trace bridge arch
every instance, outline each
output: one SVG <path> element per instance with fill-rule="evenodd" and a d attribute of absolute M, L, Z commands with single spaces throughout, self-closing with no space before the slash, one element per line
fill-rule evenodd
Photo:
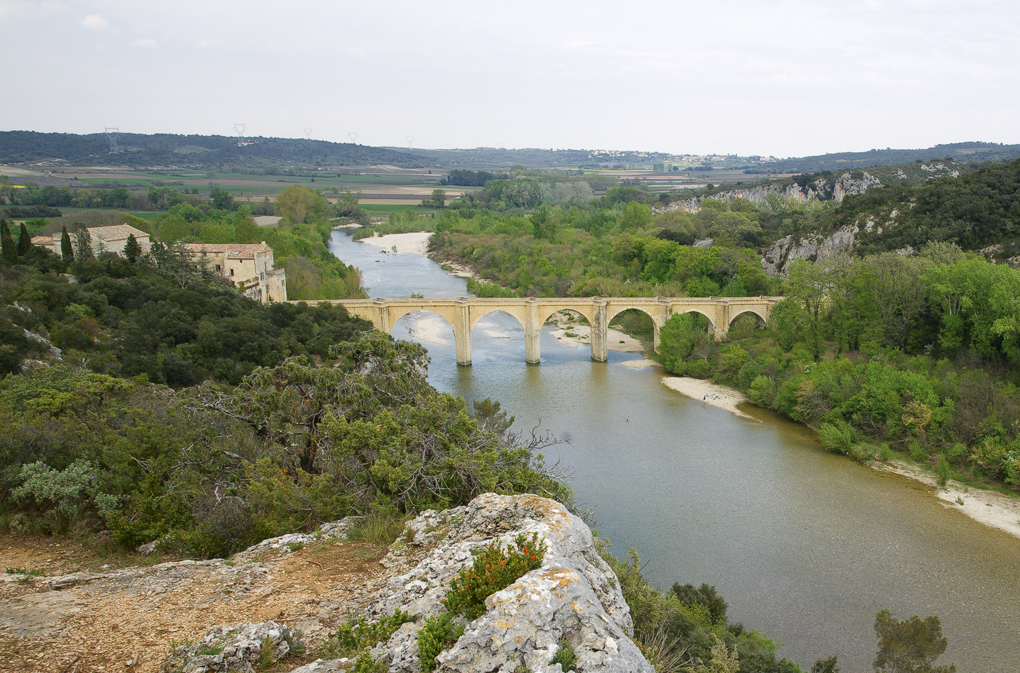
<path fill-rule="evenodd" d="M 408 310 L 403 310 L 395 313 L 389 326 L 389 334 L 393 337 L 393 332 L 404 318 L 410 318 L 414 314 L 428 314 L 439 318 L 451 331 L 455 341 L 458 339 L 458 332 L 456 323 L 452 321 L 440 311 L 435 310 L 435 307 L 425 307 L 423 308 L 411 308 Z M 414 334 L 409 328 L 408 334 Z M 445 342 L 432 342 L 435 343 L 447 343 Z"/>
<path fill-rule="evenodd" d="M 696 313 L 704 317 L 707 321 L 709 334 L 713 334 L 717 330 L 717 326 L 710 315 L 705 311 L 701 309 L 691 307 L 687 307 L 673 312 L 676 314 Z"/>
<path fill-rule="evenodd" d="M 730 317 L 727 329 L 733 325 L 739 317 L 750 314 L 755 316 L 758 320 L 759 327 L 764 328 L 767 324 L 768 316 L 767 311 L 755 306 L 749 306 L 747 307 L 741 307 Z"/>

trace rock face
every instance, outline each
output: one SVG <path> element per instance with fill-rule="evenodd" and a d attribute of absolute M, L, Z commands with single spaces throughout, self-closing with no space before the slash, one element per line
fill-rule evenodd
<path fill-rule="evenodd" d="M 471 565 L 473 551 L 495 541 L 507 546 L 520 533 L 537 533 L 548 545 L 542 566 L 486 600 L 487 612 L 469 624 L 457 644 L 437 657 L 437 671 L 484 672 L 514 672 L 522 665 L 529 671 L 558 671 L 560 667 L 549 665 L 561 642 L 569 640 L 577 657 L 576 671 L 653 672 L 631 639 L 633 625 L 615 574 L 597 554 L 589 528 L 557 502 L 535 496 L 501 496 L 485 493 L 466 506 L 440 513 L 427 512 L 410 525 L 421 532 L 450 528 L 441 543 L 409 573 L 390 579 L 386 589 L 369 608 L 373 617 L 388 615 L 398 609 L 423 618 L 444 612 L 442 601 L 458 571 Z M 376 653 L 389 657 L 390 671 L 417 672 L 419 667 L 416 639 L 421 620 L 403 625 Z"/>
<path fill-rule="evenodd" d="M 822 260 L 849 252 L 853 248 L 858 228 L 855 224 L 842 228 L 830 235 L 811 234 L 797 239 L 792 235 L 779 239 L 763 254 L 762 261 L 763 270 L 771 277 L 786 278 L 791 264 L 798 259 L 806 259 L 812 261 Z"/>
<path fill-rule="evenodd" d="M 880 180 L 863 170 L 861 177 L 856 178 L 849 172 L 845 172 L 834 178 L 820 178 L 803 186 L 796 184 L 761 184 L 724 191 L 705 197 L 696 197 L 672 203 L 662 209 L 656 209 L 656 213 L 678 210 L 693 212 L 699 211 L 704 198 L 726 201 L 742 198 L 755 203 L 763 203 L 769 195 L 776 194 L 786 199 L 827 201 L 834 200 L 841 202 L 847 195 L 862 194 L 870 189 L 883 186 Z"/>

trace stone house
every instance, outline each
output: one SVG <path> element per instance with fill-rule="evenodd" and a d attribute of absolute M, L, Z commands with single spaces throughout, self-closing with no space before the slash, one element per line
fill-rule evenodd
<path fill-rule="evenodd" d="M 215 244 L 193 243 L 183 245 L 195 258 L 216 274 L 230 280 L 248 296 L 263 303 L 287 300 L 285 269 L 274 269 L 273 249 L 263 242 L 259 244 Z"/>
<path fill-rule="evenodd" d="M 112 252 L 124 257 L 124 248 L 129 237 L 133 234 L 140 247 L 141 254 L 146 254 L 150 247 L 150 235 L 127 224 L 87 228 L 94 254 L 98 256 L 101 252 Z M 32 237 L 32 243 L 49 249 L 61 257 L 61 237 L 59 233 L 51 236 L 44 235 Z"/>

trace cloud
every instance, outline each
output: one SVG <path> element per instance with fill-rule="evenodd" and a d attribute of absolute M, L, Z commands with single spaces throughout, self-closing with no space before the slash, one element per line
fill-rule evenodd
<path fill-rule="evenodd" d="M 155 40 L 150 38 L 142 38 L 131 41 L 131 46 L 142 48 L 156 48 L 157 44 Z"/>
<path fill-rule="evenodd" d="M 200 40 L 197 44 L 198 47 L 204 49 L 217 47 L 225 44 L 226 40 L 225 38 L 218 38 L 214 39 L 210 38 L 205 38 Z"/>
<path fill-rule="evenodd" d="M 79 23 L 84 27 L 91 30 L 102 31 L 109 29 L 109 22 L 106 18 L 96 14 L 97 15 L 86 15 L 85 18 Z"/>

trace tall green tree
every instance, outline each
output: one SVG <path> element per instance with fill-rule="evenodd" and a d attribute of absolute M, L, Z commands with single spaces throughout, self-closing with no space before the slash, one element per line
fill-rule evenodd
<path fill-rule="evenodd" d="M 229 211 L 233 210 L 234 204 L 234 198 L 228 191 L 218 187 L 216 187 L 210 191 L 210 198 L 213 206 L 218 209 Z"/>
<path fill-rule="evenodd" d="M 69 234 L 65 226 L 62 227 L 61 240 L 61 254 L 62 258 L 69 261 L 73 261 L 74 257 L 73 252 L 73 248 Z"/>
<path fill-rule="evenodd" d="M 74 259 L 79 262 L 94 258 L 95 256 L 91 243 L 91 236 L 86 225 L 81 222 L 75 222 L 72 226 L 72 233 L 73 237 L 72 241 L 74 252 Z"/>
<path fill-rule="evenodd" d="M 882 610 L 876 616 L 874 627 L 879 640 L 877 653 L 873 665 L 876 671 L 887 673 L 956 673 L 956 668 L 954 664 L 948 666 L 940 665 L 936 666 L 934 662 L 943 654 L 948 645 L 948 640 L 942 635 L 940 620 L 938 616 L 930 616 L 922 620 L 916 615 L 907 620 L 899 620 L 893 617 L 889 610 Z"/>
<path fill-rule="evenodd" d="M 141 254 L 141 249 L 139 244 L 133 234 L 130 234 L 124 246 L 124 255 L 131 263 L 136 263 Z"/>
<path fill-rule="evenodd" d="M 17 246 L 12 237 L 6 220 L 0 220 L 0 248 L 2 248 L 2 256 L 5 262 L 9 264 L 16 264 L 18 260 Z"/>
<path fill-rule="evenodd" d="M 23 221 L 20 226 L 20 230 L 17 248 L 18 255 L 21 257 L 27 256 L 31 250 L 31 238 L 28 232 L 26 224 Z"/>

